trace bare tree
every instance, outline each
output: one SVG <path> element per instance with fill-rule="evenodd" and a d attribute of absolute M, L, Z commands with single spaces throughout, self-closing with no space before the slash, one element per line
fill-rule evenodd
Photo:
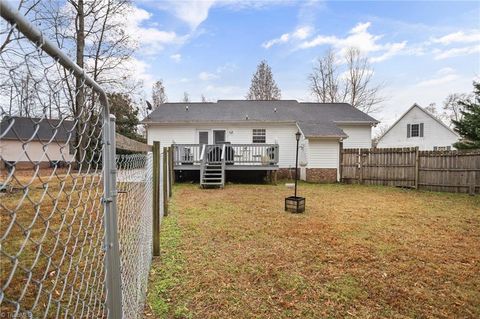
<path fill-rule="evenodd" d="M 163 104 L 167 102 L 167 96 L 165 92 L 165 88 L 163 82 L 164 81 L 160 79 L 153 84 L 152 91 L 152 97 L 153 107 L 154 109 L 158 108 L 161 104 Z"/>
<path fill-rule="evenodd" d="M 449 121 L 458 121 L 462 119 L 462 112 L 464 109 L 464 104 L 458 102 L 471 100 L 473 95 L 464 93 L 452 93 L 454 94 L 449 94 L 446 98 L 443 103 L 443 109 Z"/>
<path fill-rule="evenodd" d="M 251 80 L 251 85 L 248 93 L 246 97 L 247 100 L 277 100 L 281 99 L 281 92 L 274 81 L 272 71 L 270 67 L 264 59 L 257 67 L 257 69 Z"/>
<path fill-rule="evenodd" d="M 18 11 L 23 13 L 26 16 L 30 14 L 41 1 L 42 0 L 34 0 L 36 1 L 28 0 L 21 0 L 18 2 L 17 9 Z M 12 41 L 12 37 L 14 32 L 14 28 L 9 28 L 4 32 L 3 33 L 4 29 L 0 34 L 0 39 L 2 39 L 2 43 L 0 45 L 0 53 L 4 50 L 7 45 Z M 35 22 L 32 18 L 31 22 Z"/>
<path fill-rule="evenodd" d="M 190 100 L 188 92 L 184 92 L 183 102 L 190 102 Z"/>
<path fill-rule="evenodd" d="M 132 93 L 139 83 L 131 82 L 130 69 L 128 64 L 136 44 L 130 38 L 124 18 L 131 8 L 129 0 L 68 0 L 64 2 L 53 0 L 43 0 L 40 6 L 36 7 L 35 15 L 40 22 L 39 26 L 48 37 L 54 40 L 59 47 L 68 54 L 75 55 L 76 63 L 98 83 L 108 91 L 115 91 L 123 93 Z M 82 78 L 76 77 L 74 83 L 67 82 L 68 90 L 72 101 L 71 105 L 73 116 L 78 119 L 76 136 L 80 143 L 85 143 L 85 139 L 81 140 L 81 132 L 89 132 L 94 129 L 90 120 L 96 107 L 97 100 L 92 92 L 87 95 Z M 77 155 L 77 160 L 82 162 L 84 145 L 79 145 Z M 63 69 L 65 78 L 67 78 L 67 71 Z"/>
<path fill-rule="evenodd" d="M 445 111 L 443 112 L 441 112 L 438 108 L 436 103 L 435 102 L 431 102 L 426 108 L 425 106 L 425 110 L 438 119 L 444 122 L 448 122 L 449 121 L 449 117 Z"/>
<path fill-rule="evenodd" d="M 201 102 L 203 103 L 207 103 L 208 101 L 206 97 L 202 94 L 201 97 Z"/>
<path fill-rule="evenodd" d="M 374 135 L 373 141 L 372 141 L 374 146 L 376 147 L 380 138 L 387 132 L 390 127 L 386 124 L 381 124 L 377 126 L 376 131 Z"/>
<path fill-rule="evenodd" d="M 337 72 L 337 63 L 334 51 L 330 48 L 323 57 L 317 59 L 316 65 L 314 67 L 314 71 L 309 75 L 308 80 L 309 78 L 312 93 L 316 96 L 318 101 L 324 103 L 333 103 L 341 99 L 339 95 L 339 78 Z"/>
<path fill-rule="evenodd" d="M 381 104 L 385 99 L 379 94 L 383 85 L 375 85 L 372 80 L 374 72 L 366 56 L 363 56 L 359 50 L 355 48 L 349 48 L 344 55 L 344 64 L 339 63 L 335 53 L 332 49 L 328 50 L 324 56 L 318 59 L 312 73 L 308 76 L 311 92 L 319 102 L 327 103 L 346 102 L 366 113 L 373 113 L 380 110 Z"/>

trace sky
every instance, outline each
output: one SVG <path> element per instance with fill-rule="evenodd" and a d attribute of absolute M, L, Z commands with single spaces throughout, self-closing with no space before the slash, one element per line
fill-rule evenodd
<path fill-rule="evenodd" d="M 131 14 L 126 18 L 128 27 L 135 35 L 139 46 L 135 53 L 133 65 L 137 77 L 143 81 L 148 100 L 154 80 L 163 79 L 169 102 L 181 101 L 185 92 L 189 93 L 191 101 L 200 101 L 202 93 L 210 102 L 219 99 L 244 99 L 258 63 L 265 58 L 271 67 L 283 99 L 314 100 L 309 90 L 308 76 L 311 72 L 316 59 L 330 47 L 339 52 L 354 45 L 367 55 L 374 70 L 373 81 L 383 86 L 382 95 L 385 99 L 381 111 L 372 115 L 385 124 L 391 124 L 415 102 L 425 107 L 434 102 L 440 107 L 449 93 L 468 93 L 472 91 L 472 81 L 480 78 L 480 2 L 416 1 L 292 1 L 285 0 L 243 1 L 230 0 L 170 1 L 136 0 Z"/>

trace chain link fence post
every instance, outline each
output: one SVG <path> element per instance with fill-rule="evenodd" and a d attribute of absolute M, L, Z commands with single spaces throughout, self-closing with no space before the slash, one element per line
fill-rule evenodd
<path fill-rule="evenodd" d="M 153 256 L 160 256 L 160 240 L 159 236 L 160 230 L 160 171 L 160 142 L 154 140 L 153 145 L 153 197 L 152 195 L 153 201 Z"/>
<path fill-rule="evenodd" d="M 106 285 L 108 316 L 109 319 L 122 318 L 122 298 L 120 268 L 120 257 L 118 235 L 117 204 L 116 175 L 116 156 L 115 133 L 115 117 L 111 115 L 104 118 L 105 124 L 105 128 L 103 132 L 104 145 L 103 160 L 104 196 L 103 201 L 104 207 L 105 229 L 105 255 Z M 102 96 L 102 103 L 107 111 L 108 109 L 108 102 L 106 96 Z"/>

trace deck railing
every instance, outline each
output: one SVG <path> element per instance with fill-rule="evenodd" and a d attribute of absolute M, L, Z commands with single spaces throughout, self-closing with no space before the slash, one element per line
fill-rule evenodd
<path fill-rule="evenodd" d="M 199 165 L 202 160 L 203 152 L 205 152 L 205 149 L 202 149 L 202 145 L 198 144 L 173 144 L 174 152 L 174 165 L 181 165 L 179 164 L 188 165 Z"/>
<path fill-rule="evenodd" d="M 279 148 L 278 144 L 215 144 L 211 145 L 189 144 L 174 144 L 174 165 L 200 165 L 203 160 L 212 163 L 219 163 L 224 161 L 226 165 L 253 165 L 268 166 L 277 165 L 279 160 Z"/>

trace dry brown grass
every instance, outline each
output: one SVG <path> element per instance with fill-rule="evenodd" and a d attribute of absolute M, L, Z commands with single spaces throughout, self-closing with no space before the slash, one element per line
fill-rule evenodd
<path fill-rule="evenodd" d="M 4 316 L 12 316 L 18 306 L 11 301 L 18 302 L 22 314 L 27 310 L 31 311 L 34 317 L 54 317 L 57 310 L 60 315 L 66 315 L 65 311 L 69 307 L 69 315 L 98 317 L 102 315 L 103 304 L 93 302 L 104 299 L 103 284 L 103 209 L 100 202 L 100 197 L 103 192 L 103 188 L 99 174 L 82 175 L 43 171 L 38 174 L 20 174 L 8 184 L 12 187 L 12 192 L 2 193 L 0 199 L 0 236 L 1 240 L 0 265 L 0 281 L 3 288 L 4 298 L 0 306 L 0 314 Z M 81 302 L 92 300 L 89 309 L 84 311 Z"/>
<path fill-rule="evenodd" d="M 299 192 L 307 198 L 306 214 L 296 215 L 283 212 L 283 199 L 292 192 L 283 186 L 249 185 L 229 185 L 223 190 L 201 190 L 195 185 L 177 185 L 171 207 L 173 214 L 164 220 L 162 232 L 162 258 L 154 262 L 149 295 L 150 315 L 168 318 L 316 318 L 324 317 L 399 318 L 421 317 L 426 318 L 480 318 L 480 197 L 453 194 L 412 191 L 392 188 L 351 185 L 324 185 L 302 184 Z"/>

